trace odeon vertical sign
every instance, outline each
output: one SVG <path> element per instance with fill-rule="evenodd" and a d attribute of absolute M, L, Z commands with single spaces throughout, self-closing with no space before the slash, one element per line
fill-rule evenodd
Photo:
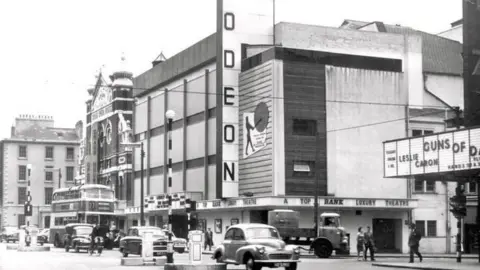
<path fill-rule="evenodd" d="M 221 109 L 221 113 L 217 113 L 217 149 L 216 172 L 216 198 L 227 198 L 238 197 L 239 193 L 239 117 L 239 85 L 238 78 L 241 70 L 242 50 L 242 44 L 259 44 L 264 45 L 273 44 L 274 6 L 274 0 L 217 0 L 217 61 L 216 65 L 217 109 Z"/>

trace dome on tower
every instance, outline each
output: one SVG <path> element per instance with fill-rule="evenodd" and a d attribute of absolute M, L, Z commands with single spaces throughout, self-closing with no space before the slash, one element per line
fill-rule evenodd
<path fill-rule="evenodd" d="M 133 73 L 129 71 L 128 65 L 125 57 L 123 53 L 122 54 L 122 55 L 120 63 L 116 69 L 114 71 L 112 77 L 112 85 L 113 87 L 117 86 L 121 86 L 132 87 L 133 83 L 132 79 L 133 77 Z"/>

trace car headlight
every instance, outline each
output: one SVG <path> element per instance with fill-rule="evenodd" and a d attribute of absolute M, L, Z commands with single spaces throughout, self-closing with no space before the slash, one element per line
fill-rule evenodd
<path fill-rule="evenodd" d="M 299 247 L 295 247 L 294 249 L 294 253 L 297 254 L 301 253 L 300 252 L 300 248 Z"/>
<path fill-rule="evenodd" d="M 265 247 L 257 247 L 257 251 L 261 254 L 264 254 L 265 252 Z"/>

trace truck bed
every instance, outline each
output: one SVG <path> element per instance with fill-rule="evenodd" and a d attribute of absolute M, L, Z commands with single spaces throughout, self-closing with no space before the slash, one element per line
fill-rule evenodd
<path fill-rule="evenodd" d="M 310 245 L 313 241 L 315 238 L 315 231 L 314 229 L 304 228 L 277 228 L 280 234 L 282 239 L 288 244 L 303 245 Z"/>

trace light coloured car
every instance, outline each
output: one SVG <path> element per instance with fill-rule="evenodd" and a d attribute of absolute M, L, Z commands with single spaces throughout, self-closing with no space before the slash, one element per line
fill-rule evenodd
<path fill-rule="evenodd" d="M 153 256 L 165 256 L 167 249 L 167 237 L 164 231 L 158 227 L 142 226 L 136 226 L 129 229 L 126 237 L 122 238 L 119 245 L 119 251 L 122 253 L 123 257 L 127 257 L 131 254 L 136 255 L 142 255 L 142 248 L 143 240 L 142 236 L 145 232 L 152 233 L 153 239 Z"/>
<path fill-rule="evenodd" d="M 221 263 L 240 265 L 245 265 L 247 270 L 259 270 L 263 267 L 275 268 L 279 267 L 283 267 L 287 270 L 296 270 L 300 256 L 300 250 L 298 246 L 288 245 L 282 240 L 276 228 L 265 224 L 239 224 L 231 226 L 226 232 L 223 243 L 216 248 L 213 254 L 212 258 Z"/>
<path fill-rule="evenodd" d="M 172 233 L 172 240 L 174 247 L 174 251 L 180 253 L 180 254 L 184 253 L 187 248 L 187 243 L 186 239 L 181 238 L 177 238 L 173 232 Z M 168 238 L 169 231 L 165 229 L 163 230 L 165 234 Z"/>

